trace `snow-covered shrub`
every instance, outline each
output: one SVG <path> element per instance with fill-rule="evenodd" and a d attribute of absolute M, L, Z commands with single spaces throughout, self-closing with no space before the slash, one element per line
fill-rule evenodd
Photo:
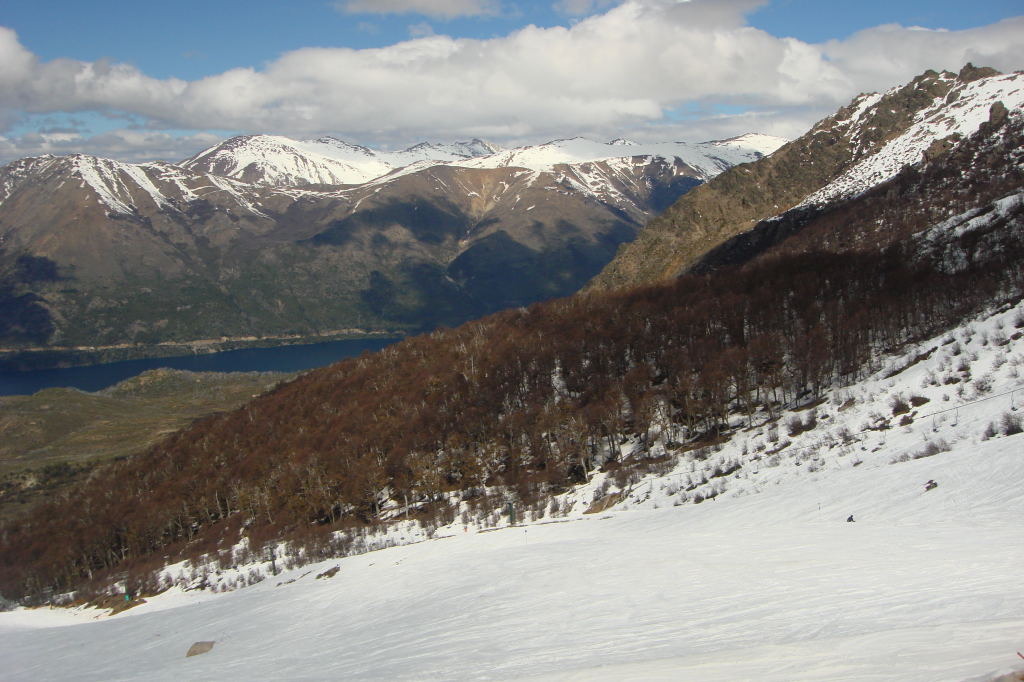
<path fill-rule="evenodd" d="M 799 416 L 795 415 L 789 419 L 787 423 L 787 432 L 791 437 L 796 436 L 803 432 L 803 422 Z"/>
<path fill-rule="evenodd" d="M 1022 419 L 1020 415 L 1010 412 L 1005 412 L 1001 419 L 1002 433 L 1007 436 L 1020 433 L 1024 430 L 1024 426 L 1022 426 Z"/>
<path fill-rule="evenodd" d="M 904 414 L 910 411 L 910 406 L 903 396 L 902 394 L 895 394 L 890 400 L 890 408 L 891 406 L 893 416 Z"/>
<path fill-rule="evenodd" d="M 992 388 L 992 379 L 990 375 L 985 375 L 978 378 L 973 381 L 972 386 L 976 394 L 980 396 L 990 392 Z"/>
<path fill-rule="evenodd" d="M 925 445 L 923 449 L 914 455 L 914 459 L 919 459 L 928 457 L 951 450 L 949 445 L 944 439 L 939 439 L 935 441 L 926 440 Z"/>

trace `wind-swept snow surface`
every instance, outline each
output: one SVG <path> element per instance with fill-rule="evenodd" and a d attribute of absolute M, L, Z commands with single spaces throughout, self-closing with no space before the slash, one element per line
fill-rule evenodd
<path fill-rule="evenodd" d="M 256 586 L 223 595 L 169 592 L 119 616 L 94 618 L 96 612 L 43 610 L 0 613 L 0 654 L 4 680 L 363 679 L 390 680 L 460 679 L 659 680 L 983 680 L 1023 663 L 1014 652 L 1024 646 L 1024 591 L 1019 587 L 1024 548 L 1019 519 L 1024 518 L 1024 437 L 1015 435 L 900 464 L 851 469 L 797 481 L 743 497 L 663 509 L 623 511 L 576 521 L 472 533 L 352 557 L 283 573 Z M 217 641 L 210 653 L 185 659 L 190 644 L 204 639 Z M 314 576 L 335 564 L 341 570 L 330 580 Z"/>

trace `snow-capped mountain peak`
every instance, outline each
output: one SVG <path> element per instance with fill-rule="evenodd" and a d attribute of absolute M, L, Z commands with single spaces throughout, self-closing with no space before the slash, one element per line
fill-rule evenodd
<path fill-rule="evenodd" d="M 370 150 L 334 138 L 324 137 L 315 140 L 298 141 L 282 136 L 253 135 L 235 137 L 202 152 L 180 164 L 187 169 L 211 173 L 253 183 L 276 186 L 290 186 L 314 184 L 359 184 L 389 171 L 392 167 Z"/>
<path fill-rule="evenodd" d="M 764 136 L 744 136 L 749 138 L 749 143 L 742 138 L 724 142 L 690 143 L 685 142 L 639 143 L 620 138 L 606 143 L 579 137 L 554 140 L 543 144 L 506 150 L 454 164 L 460 166 L 476 168 L 520 167 L 539 172 L 552 172 L 558 165 L 592 163 L 627 157 L 651 157 L 673 162 L 677 160 L 695 170 L 702 179 L 709 179 L 732 165 L 756 160 L 784 144 L 786 140 Z"/>
<path fill-rule="evenodd" d="M 272 135 L 248 135 L 231 138 L 184 161 L 181 165 L 188 169 L 213 173 L 256 184 L 284 187 L 291 187 L 315 184 L 342 185 L 362 184 L 418 161 L 433 160 L 443 163 L 494 153 L 500 148 L 477 139 L 445 145 L 425 142 L 398 152 L 377 151 L 329 136 L 303 141 Z"/>

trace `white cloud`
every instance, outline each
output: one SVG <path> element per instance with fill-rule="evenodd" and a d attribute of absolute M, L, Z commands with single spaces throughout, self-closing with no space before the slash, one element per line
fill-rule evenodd
<path fill-rule="evenodd" d="M 860 92 L 895 86 L 930 68 L 957 70 L 967 61 L 1008 71 L 1024 67 L 1024 16 L 966 31 L 934 31 L 888 26 L 862 31 L 845 40 L 816 45 L 774 36 L 747 25 L 745 16 L 760 4 L 759 0 L 631 0 L 567 27 L 525 27 L 506 36 L 486 40 L 454 39 L 443 35 L 425 36 L 378 49 L 310 48 L 288 52 L 262 69 L 239 68 L 199 80 L 154 79 L 127 65 L 65 60 L 42 62 L 19 44 L 14 32 L 0 28 L 0 127 L 26 112 L 119 111 L 140 118 L 151 127 L 190 130 L 233 130 L 307 136 L 328 133 L 369 144 L 402 144 L 424 139 L 488 138 L 498 141 L 534 141 L 575 134 L 615 137 L 625 131 L 639 131 L 649 138 L 702 139 L 727 136 L 753 130 L 794 136 Z M 668 113 L 688 107 L 714 111 L 714 102 L 745 114 L 676 121 Z"/>
<path fill-rule="evenodd" d="M 500 13 L 500 6 L 497 0 L 342 0 L 333 4 L 337 9 L 350 13 L 393 14 L 415 13 L 443 19 L 450 19 L 462 16 L 471 16 L 494 15 Z"/>
<path fill-rule="evenodd" d="M 843 41 L 830 41 L 821 47 L 826 58 L 842 66 L 850 80 L 862 89 L 877 89 L 879 82 L 900 82 L 908 80 L 927 68 L 957 71 L 969 61 L 978 66 L 990 66 L 1005 71 L 1024 69 L 1024 16 L 1004 20 L 984 27 L 955 31 L 884 25 L 859 32 Z"/>

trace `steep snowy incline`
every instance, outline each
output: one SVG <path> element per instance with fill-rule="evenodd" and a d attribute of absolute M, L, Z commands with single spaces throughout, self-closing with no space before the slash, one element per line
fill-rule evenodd
<path fill-rule="evenodd" d="M 906 165 L 918 162 L 933 144 L 949 139 L 951 143 L 973 133 L 993 115 L 1000 116 L 998 102 L 1009 115 L 1024 116 L 1024 71 L 984 78 L 965 83 L 957 83 L 947 97 L 936 97 L 931 106 L 919 111 L 912 125 L 903 133 L 823 187 L 807 197 L 800 205 L 822 205 L 832 200 L 850 197 L 893 177 Z M 854 132 L 853 141 L 857 141 L 858 125 L 884 97 L 880 93 L 862 97 L 852 117 L 843 123 Z"/>

